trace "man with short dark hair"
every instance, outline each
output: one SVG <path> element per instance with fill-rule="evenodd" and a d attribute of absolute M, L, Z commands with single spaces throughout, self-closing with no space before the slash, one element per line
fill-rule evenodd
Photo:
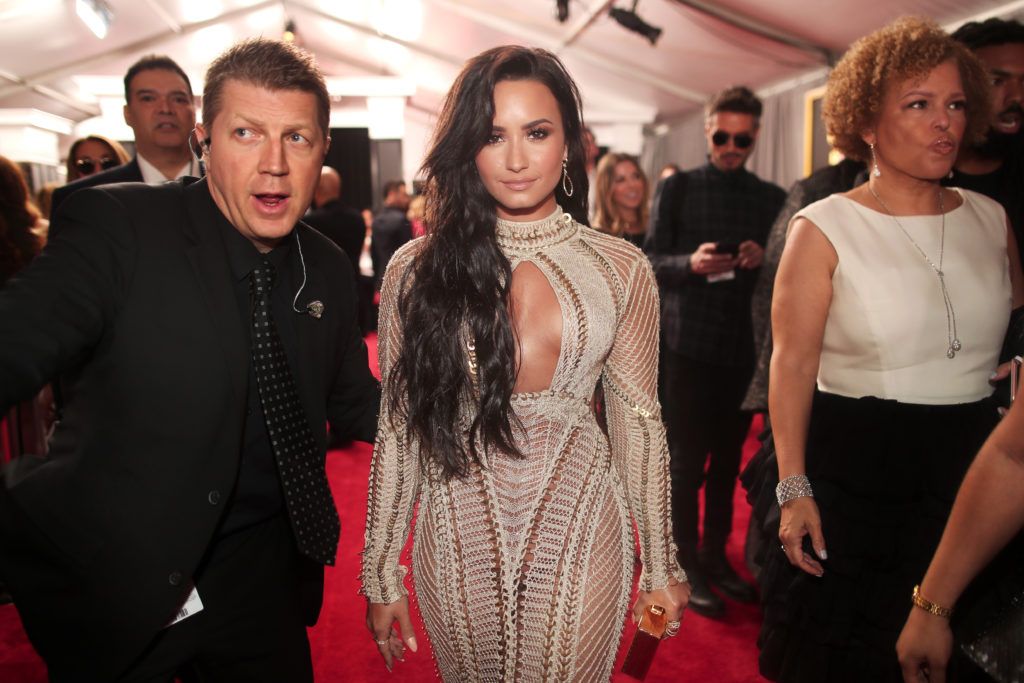
<path fill-rule="evenodd" d="M 383 190 L 383 207 L 374 218 L 371 227 L 371 255 L 373 263 L 374 277 L 378 288 L 387 266 L 392 256 L 398 249 L 412 238 L 412 226 L 406 215 L 410 201 L 410 197 L 403 180 L 393 180 L 385 183 Z"/>
<path fill-rule="evenodd" d="M 333 564 L 340 528 L 325 473 L 326 424 L 341 438 L 374 441 L 379 393 L 357 325 L 350 263 L 336 245 L 298 221 L 309 205 L 330 140 L 325 126 L 330 104 L 322 77 L 308 54 L 280 41 L 254 40 L 238 44 L 214 61 L 207 75 L 205 120 L 197 128 L 209 175 L 153 186 L 134 184 L 89 188 L 70 196 L 56 219 L 60 229 L 41 256 L 0 294 L 0 414 L 59 372 L 67 372 L 67 400 L 46 461 L 13 461 L 0 476 L 0 573 L 8 583 L 30 639 L 46 661 L 51 681 L 168 681 L 187 670 L 203 681 L 313 681 L 306 626 L 315 623 L 322 599 L 323 564 Z"/>
<path fill-rule="evenodd" d="M 201 175 L 199 163 L 193 156 L 189 144 L 189 138 L 195 125 L 195 110 L 193 94 L 188 76 L 171 58 L 161 55 L 148 55 L 131 66 L 124 77 L 125 94 L 124 119 L 135 135 L 136 155 L 131 162 L 110 170 L 87 176 L 54 191 L 52 202 L 52 212 L 71 194 L 83 188 L 122 182 L 143 182 L 154 184 L 174 180 L 187 175 L 197 177 Z"/>
<path fill-rule="evenodd" d="M 1023 257 L 1024 255 L 1024 133 L 1021 128 L 1024 123 L 1024 26 L 1019 21 L 991 18 L 982 22 L 968 22 L 951 35 L 972 50 L 988 70 L 992 77 L 993 118 L 987 138 L 980 146 L 962 145 L 954 168 L 953 177 L 946 180 L 945 184 L 977 191 L 998 201 L 1006 211 Z"/>
<path fill-rule="evenodd" d="M 717 94 L 707 103 L 705 125 L 710 163 L 693 171 L 677 173 L 662 181 L 645 247 L 658 280 L 662 303 L 662 355 L 660 389 L 670 448 L 674 531 L 681 561 L 693 588 L 688 607 L 713 618 L 724 614 L 725 604 L 709 587 L 709 581 L 733 599 L 749 602 L 757 599 L 752 587 L 739 578 L 725 558 L 725 545 L 732 526 L 732 501 L 742 447 L 751 418 L 739 408 L 753 370 L 754 358 L 750 302 L 768 231 L 786 196 L 782 189 L 755 176 L 743 168 L 756 143 L 762 106 L 760 100 L 746 87 L 732 87 Z M 698 553 L 698 492 L 706 480 L 703 542 Z"/>

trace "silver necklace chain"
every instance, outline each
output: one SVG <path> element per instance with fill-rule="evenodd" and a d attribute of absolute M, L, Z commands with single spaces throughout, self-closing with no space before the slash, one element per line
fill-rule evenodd
<path fill-rule="evenodd" d="M 869 182 L 868 189 L 875 199 L 890 216 L 905 236 L 917 250 L 936 274 L 938 278 L 946 310 L 947 324 L 947 345 L 946 358 L 953 359 L 962 348 L 957 332 L 957 326 L 954 308 L 946 284 L 942 268 L 944 252 L 945 220 L 943 189 L 939 187 L 938 203 L 941 220 L 939 261 L 937 266 L 907 231 L 897 217 L 889 208 Z"/>

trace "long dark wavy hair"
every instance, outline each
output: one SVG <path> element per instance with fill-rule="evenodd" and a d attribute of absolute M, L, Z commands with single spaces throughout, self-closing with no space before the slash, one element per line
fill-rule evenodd
<path fill-rule="evenodd" d="M 568 169 L 574 193 L 567 197 L 560 182 L 555 189 L 557 203 L 577 221 L 586 224 L 588 189 L 579 91 L 560 60 L 549 51 L 506 45 L 481 53 L 466 64 L 447 96 L 422 170 L 426 179 L 427 240 L 404 276 L 411 279 L 398 298 L 402 347 L 385 390 L 393 416 L 405 419 L 407 434 L 418 439 L 423 460 L 438 463 L 445 477 L 462 477 L 491 449 L 520 456 L 515 445 L 510 402 L 517 374 L 514 337 L 507 306 L 512 267 L 496 243 L 496 204 L 479 176 L 474 160 L 491 135 L 494 113 L 493 91 L 499 81 L 530 80 L 545 84 L 558 103 L 568 152 Z M 476 382 L 470 374 L 467 343 L 474 343 L 477 366 Z M 462 424 L 466 405 L 473 405 L 468 436 Z"/>

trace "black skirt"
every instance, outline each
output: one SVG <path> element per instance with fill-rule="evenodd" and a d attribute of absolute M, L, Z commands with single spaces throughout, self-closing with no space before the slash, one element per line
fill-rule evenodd
<path fill-rule="evenodd" d="M 902 403 L 870 397 L 854 399 L 818 392 L 814 398 L 807 443 L 806 468 L 821 515 L 828 560 L 822 562 L 825 576 L 817 578 L 791 566 L 776 542 L 766 548 L 762 578 L 764 620 L 759 639 L 761 673 L 771 681 L 792 682 L 902 682 L 894 645 L 910 610 L 912 589 L 922 578 L 939 541 L 958 488 L 971 461 L 999 419 L 993 402 L 987 399 L 976 403 L 937 406 Z M 771 504 L 764 499 L 775 494 L 772 486 L 762 485 L 752 492 L 762 510 Z M 808 537 L 804 549 L 813 555 Z"/>

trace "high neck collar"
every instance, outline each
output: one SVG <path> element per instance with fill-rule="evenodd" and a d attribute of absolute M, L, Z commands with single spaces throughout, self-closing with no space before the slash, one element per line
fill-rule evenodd
<path fill-rule="evenodd" d="M 747 177 L 749 173 L 745 165 L 730 171 L 723 170 L 717 167 L 710 159 L 710 155 L 708 155 L 708 160 L 706 166 L 708 174 L 712 177 L 721 179 L 728 182 L 739 182 Z"/>
<path fill-rule="evenodd" d="M 577 225 L 571 216 L 563 211 L 561 207 L 556 206 L 556 210 L 548 216 L 540 220 L 525 222 L 516 222 L 498 218 L 496 226 L 496 234 L 499 247 L 506 252 L 532 252 L 561 242 L 576 233 Z"/>

